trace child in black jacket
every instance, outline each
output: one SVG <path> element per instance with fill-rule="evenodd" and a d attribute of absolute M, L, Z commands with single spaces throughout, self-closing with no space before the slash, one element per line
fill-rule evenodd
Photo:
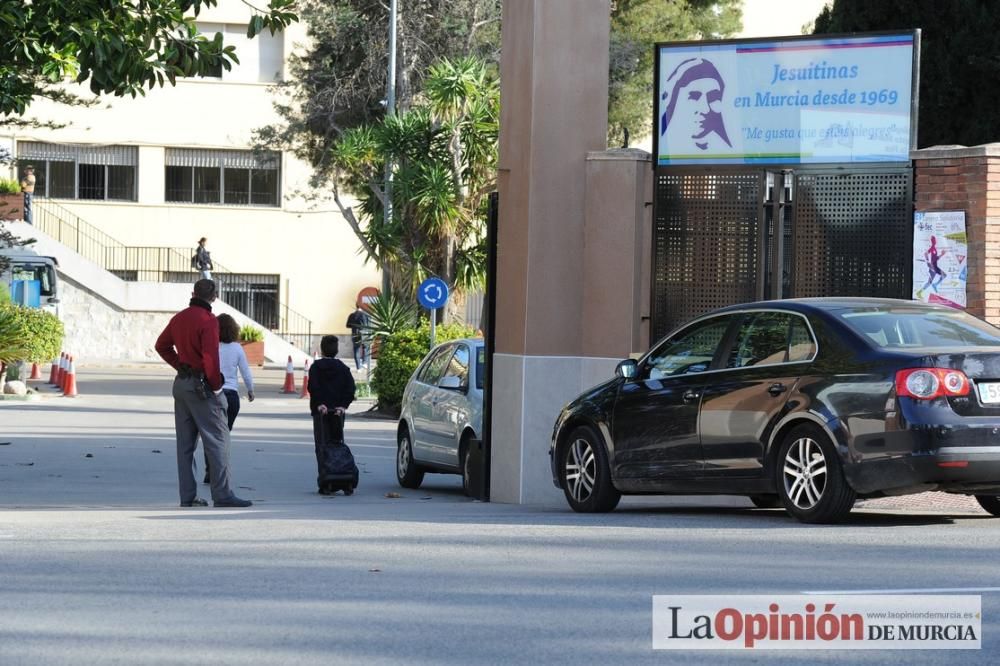
<path fill-rule="evenodd" d="M 324 445 L 324 426 L 328 429 L 337 428 L 338 432 L 325 433 L 328 439 L 343 440 L 343 422 L 347 407 L 353 402 L 355 395 L 355 381 L 348 367 L 336 357 L 339 349 L 339 342 L 336 336 L 328 335 L 321 338 L 320 347 L 323 358 L 319 359 L 309 368 L 308 387 L 310 395 L 310 409 L 313 420 L 314 441 L 318 468 L 321 467 L 321 451 Z"/>

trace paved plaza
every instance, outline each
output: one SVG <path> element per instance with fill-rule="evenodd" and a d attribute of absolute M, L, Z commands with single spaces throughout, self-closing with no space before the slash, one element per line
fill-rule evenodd
<path fill-rule="evenodd" d="M 394 482 L 394 422 L 360 417 L 369 404 L 361 401 L 348 421 L 347 437 L 363 472 L 356 496 L 321 497 L 314 492 L 315 462 L 306 400 L 280 394 L 279 371 L 258 371 L 258 401 L 244 404 L 233 436 L 232 465 L 237 493 L 256 502 L 251 509 L 178 508 L 169 373 L 163 366 L 81 369 L 77 400 L 51 396 L 37 402 L 0 403 L 0 664 L 281 664 L 678 663 L 829 663 L 996 663 L 1000 630 L 1000 523 L 968 502 L 951 505 L 870 503 L 842 526 L 801 526 L 780 511 L 752 509 L 743 498 L 629 498 L 611 515 L 578 515 L 561 506 L 548 509 L 475 502 L 462 495 L 459 477 L 430 475 L 421 490 L 400 490 Z M 962 652 L 713 652 L 675 653 L 651 651 L 651 595 L 656 594 L 725 594 L 944 588 L 983 594 L 983 650 Z"/>

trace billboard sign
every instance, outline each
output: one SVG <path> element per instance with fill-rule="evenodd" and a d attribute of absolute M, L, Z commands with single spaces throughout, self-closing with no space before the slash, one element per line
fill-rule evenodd
<path fill-rule="evenodd" d="M 919 51 L 919 31 L 903 33 L 660 44 L 656 45 L 654 150 L 658 165 L 862 163 L 906 162 L 915 143 L 917 58 Z"/>

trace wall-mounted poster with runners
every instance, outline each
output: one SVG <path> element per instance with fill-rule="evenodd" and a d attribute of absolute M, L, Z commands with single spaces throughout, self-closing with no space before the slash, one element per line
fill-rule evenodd
<path fill-rule="evenodd" d="M 923 302 L 943 304 L 956 308 L 963 308 L 967 306 L 966 293 L 968 246 L 964 211 L 927 211 L 929 212 L 914 212 L 913 298 Z"/>

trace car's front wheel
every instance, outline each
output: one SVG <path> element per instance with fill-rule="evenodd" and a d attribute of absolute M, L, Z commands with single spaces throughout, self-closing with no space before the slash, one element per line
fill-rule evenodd
<path fill-rule="evenodd" d="M 809 424 L 804 424 L 793 429 L 784 439 L 778 454 L 777 487 L 781 501 L 787 512 L 804 523 L 833 523 L 841 521 L 850 513 L 856 498 L 856 492 L 849 486 L 844 477 L 839 458 L 828 436 L 819 427 Z"/>
<path fill-rule="evenodd" d="M 976 495 L 975 497 L 977 501 L 983 509 L 994 516 L 1000 516 L 1000 496 L 992 495 Z"/>
<path fill-rule="evenodd" d="M 419 488 L 424 478 L 424 469 L 414 462 L 413 458 L 412 441 L 409 431 L 405 428 L 400 428 L 397 439 L 397 463 L 396 467 L 397 479 L 400 486 L 411 489 Z"/>
<path fill-rule="evenodd" d="M 585 513 L 607 512 L 613 510 L 621 500 L 621 494 L 612 484 L 608 455 L 603 443 L 591 427 L 582 426 L 573 430 L 560 450 L 559 466 L 564 494 L 571 508 L 575 511 Z"/>

